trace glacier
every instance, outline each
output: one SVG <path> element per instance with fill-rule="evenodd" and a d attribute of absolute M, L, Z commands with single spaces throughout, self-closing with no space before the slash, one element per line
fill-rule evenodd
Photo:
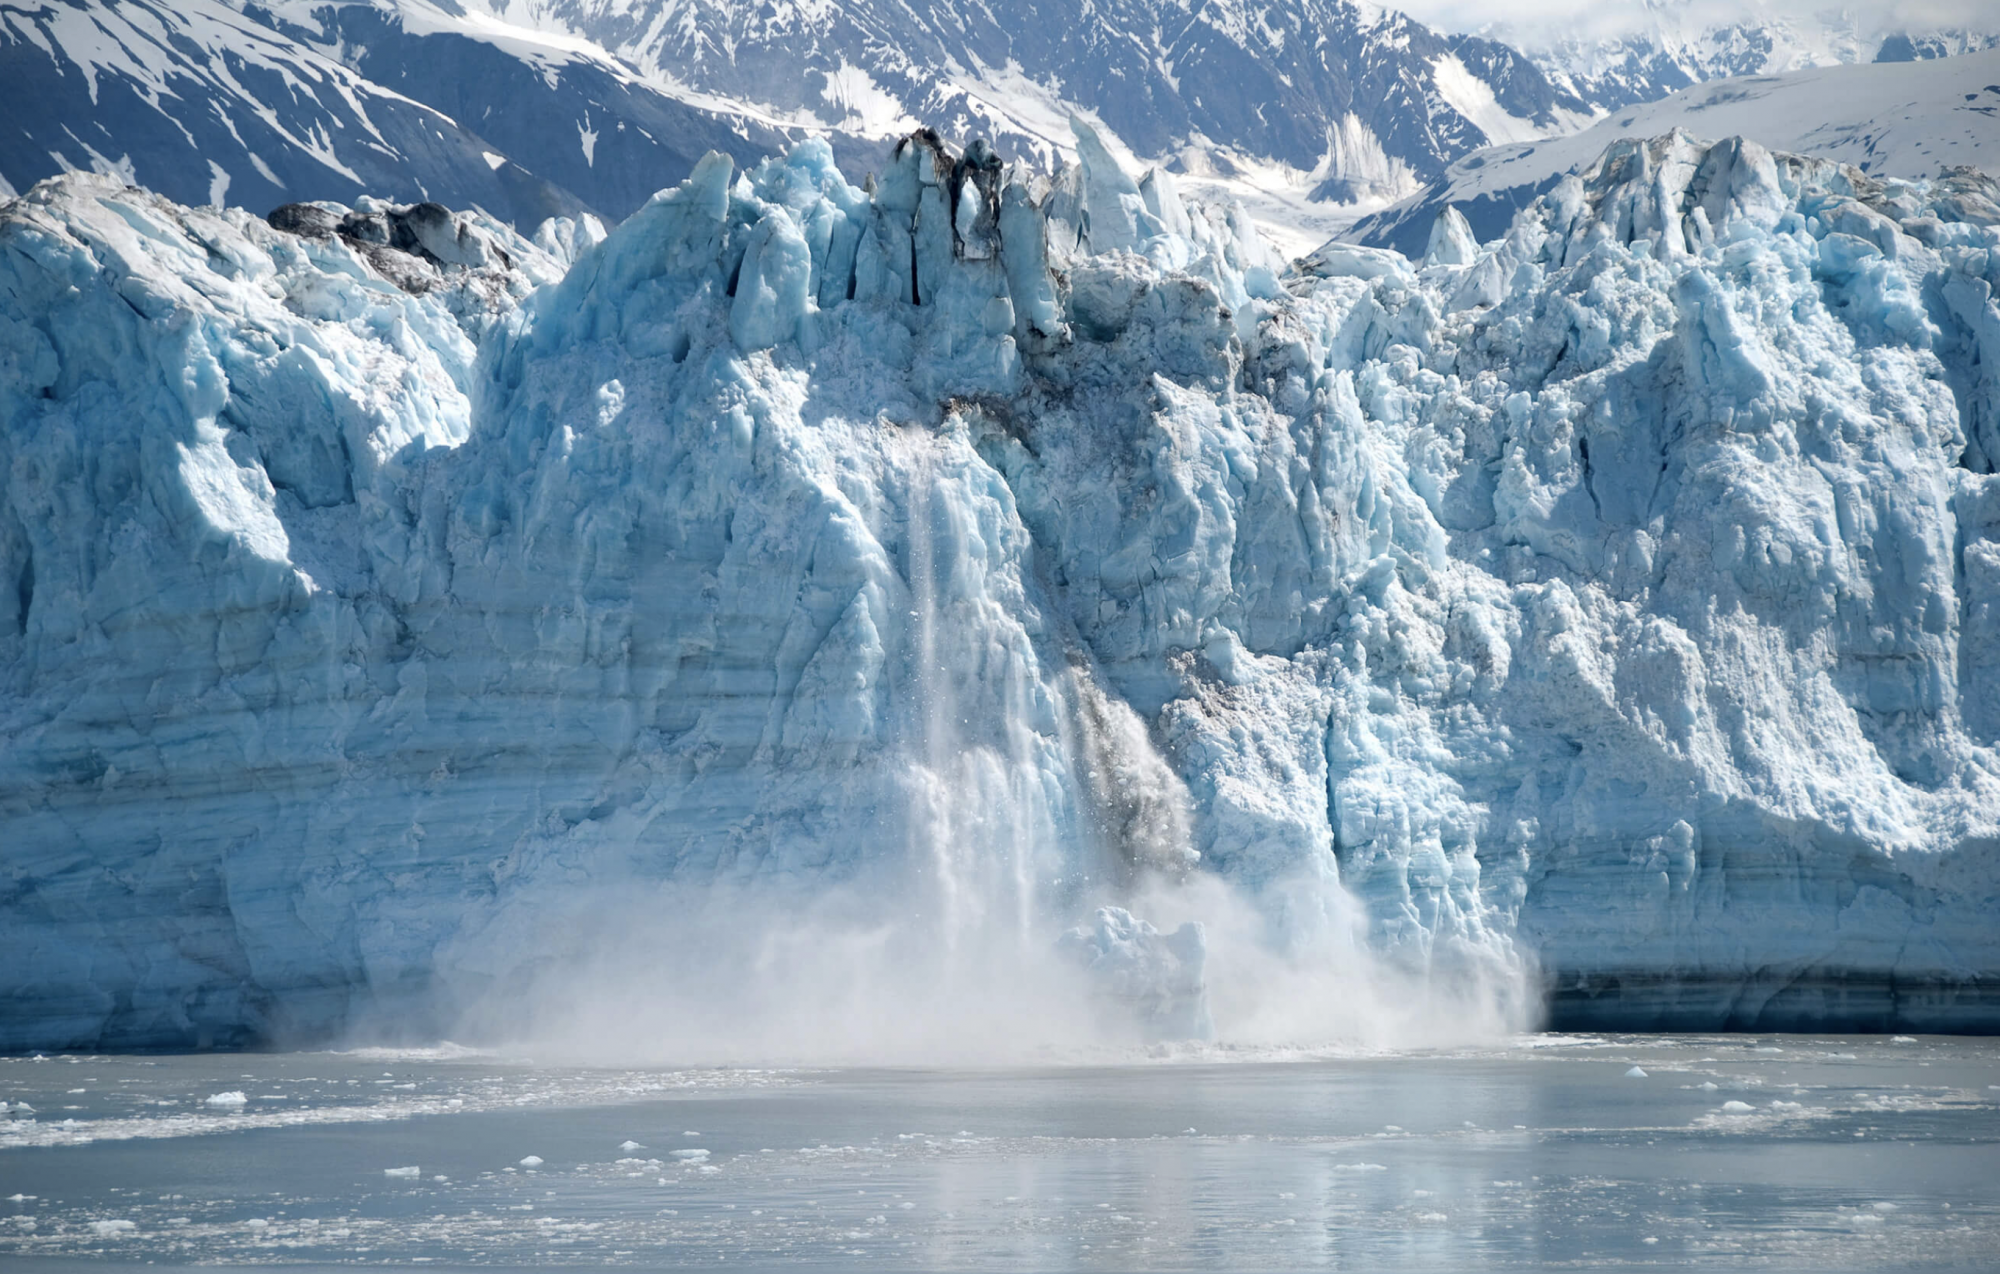
<path fill-rule="evenodd" d="M 1049 178 L 919 132 L 861 189 L 816 141 L 743 172 L 716 154 L 613 230 L 559 219 L 527 237 L 484 215 L 364 201 L 251 214 L 184 207 L 100 175 L 45 180 L 0 211 L 0 1047 L 142 1047 L 305 1039 L 368 1025 L 426 1032 L 484 1020 L 579 969 L 622 968 L 614 1006 L 705 984 L 722 1000 L 658 1028 L 687 1033 L 792 979 L 835 1006 L 864 959 L 962 1001 L 1018 999 L 1066 969 L 1099 985 L 1050 1016 L 1090 1018 L 1123 993 L 1160 1034 L 1336 1033 L 1369 1000 L 1427 999 L 1483 1021 L 1604 1027 L 1993 1029 L 2000 1009 L 2000 189 L 1974 172 L 1901 182 L 1735 140 L 1623 139 L 1484 244 L 1447 216 L 1422 259 L 1340 243 L 1286 263 L 1236 210 L 1183 198 L 1165 171 L 1134 178 L 1078 123 L 1078 162 Z"/>

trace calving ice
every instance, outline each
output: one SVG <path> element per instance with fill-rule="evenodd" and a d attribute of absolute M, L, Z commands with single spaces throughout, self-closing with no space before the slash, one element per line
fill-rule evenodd
<path fill-rule="evenodd" d="M 349 1027 L 624 1032 L 632 1046 L 675 1054 L 973 1048 L 1095 1044 L 1209 1033 L 1222 1040 L 1405 1039 L 1526 1021 L 1549 999 L 1559 1021 L 1638 1026 L 1992 1025 L 2000 1013 L 2000 477 L 2000 191 L 1968 173 L 1905 184 L 1735 141 L 1623 140 L 1483 246 L 1447 213 L 1423 259 L 1335 244 L 1289 265 L 1268 252 L 1240 212 L 1183 199 L 1162 171 L 1135 181 L 1080 124 L 1077 162 L 1050 179 L 918 133 L 869 190 L 851 187 L 818 142 L 744 172 L 714 155 L 611 232 L 558 220 L 527 240 L 492 220 L 376 205 L 273 217 L 185 208 L 98 177 L 59 177 L 0 209 L 0 405 L 8 482 L 0 520 L 0 977 L 8 1048 L 294 1038 Z"/>

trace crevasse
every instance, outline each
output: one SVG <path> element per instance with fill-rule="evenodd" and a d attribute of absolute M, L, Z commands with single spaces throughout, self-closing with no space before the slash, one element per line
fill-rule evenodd
<path fill-rule="evenodd" d="M 1993 1026 L 2000 964 L 2000 389 L 2000 207 L 1977 174 L 1893 184 L 1737 141 L 1621 143 L 1483 247 L 1447 219 L 1425 261 L 1336 244 L 1289 266 L 1260 245 L 1241 212 L 1184 202 L 1160 171 L 1135 182 L 1080 125 L 1077 164 L 1048 180 L 917 134 L 870 191 L 852 188 L 815 144 L 741 174 L 715 155 L 612 232 L 555 222 L 530 241 L 478 216 L 396 268 L 366 239 L 293 219 L 303 234 L 72 175 L 0 208 L 0 830 L 0 1045 L 17 1048 L 289 1038 L 373 1022 L 436 1030 L 601 957 L 609 931 L 646 953 L 627 999 L 794 959 L 839 1013 L 842 978 L 997 1002 L 1066 949 L 1144 990 L 1153 1022 L 1243 1036 L 1338 1034 L 1374 985 L 1488 1007 L 1501 1025 L 1546 991 L 1558 1022 L 1635 1026 Z M 1158 932 L 1124 908 L 1240 936 L 1239 948 Z"/>

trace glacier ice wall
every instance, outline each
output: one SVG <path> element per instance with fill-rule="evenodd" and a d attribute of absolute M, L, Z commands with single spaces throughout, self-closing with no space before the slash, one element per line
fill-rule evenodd
<path fill-rule="evenodd" d="M 919 134 L 868 192 L 848 186 L 818 145 L 741 174 L 715 155 L 607 236 L 557 224 L 530 242 L 478 217 L 460 221 L 461 261 L 421 260 L 392 284 L 367 246 L 66 176 L 0 209 L 0 990 L 0 1047 L 162 1044 L 321 1032 L 368 1017 L 430 1022 L 530 979 L 619 915 L 692 930 L 688 898 L 873 893 L 943 955 L 996 930 L 1035 950 L 1107 904 L 1223 885 L 1270 950 L 1454 986 L 1543 977 L 1559 1021 L 1628 1025 L 1993 1026 L 2000 965 L 2000 236 L 1994 186 L 1973 174 L 1895 184 L 1738 142 L 1621 144 L 1483 248 L 1448 224 L 1425 261 L 1336 244 L 1288 267 L 1260 245 L 1241 212 L 1187 203 L 1164 172 L 1133 180 L 1079 127 L 1080 164 L 1047 181 Z"/>

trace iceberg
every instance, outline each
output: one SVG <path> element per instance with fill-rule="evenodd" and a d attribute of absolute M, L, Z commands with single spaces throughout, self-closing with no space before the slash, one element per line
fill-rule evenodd
<path fill-rule="evenodd" d="M 1422 262 L 1338 245 L 1286 264 L 1231 210 L 1182 199 L 1165 173 L 1133 180 L 1079 124 L 1081 163 L 1049 178 L 917 133 L 869 190 L 849 185 L 819 142 L 743 171 L 715 154 L 612 231 L 565 221 L 526 237 L 479 215 L 368 204 L 276 218 L 181 206 L 99 176 L 56 177 L 0 209 L 0 1048 L 135 1047 L 310 1038 L 371 1023 L 434 1031 L 588 953 L 616 925 L 686 939 L 643 967 L 659 986 L 702 981 L 705 934 L 730 934 L 747 969 L 795 934 L 813 968 L 863 948 L 948 990 L 1090 963 L 1150 1027 L 1230 1039 L 1261 977 L 1310 973 L 1328 1022 L 1373 982 L 1499 1000 L 1498 1020 L 1627 1027 L 1992 1027 L 2000 975 L 2000 191 L 1973 172 L 1901 183 L 1735 141 L 1625 140 L 1482 246 L 1448 220 Z M 853 941 L 819 941 L 799 919 L 837 895 Z"/>

